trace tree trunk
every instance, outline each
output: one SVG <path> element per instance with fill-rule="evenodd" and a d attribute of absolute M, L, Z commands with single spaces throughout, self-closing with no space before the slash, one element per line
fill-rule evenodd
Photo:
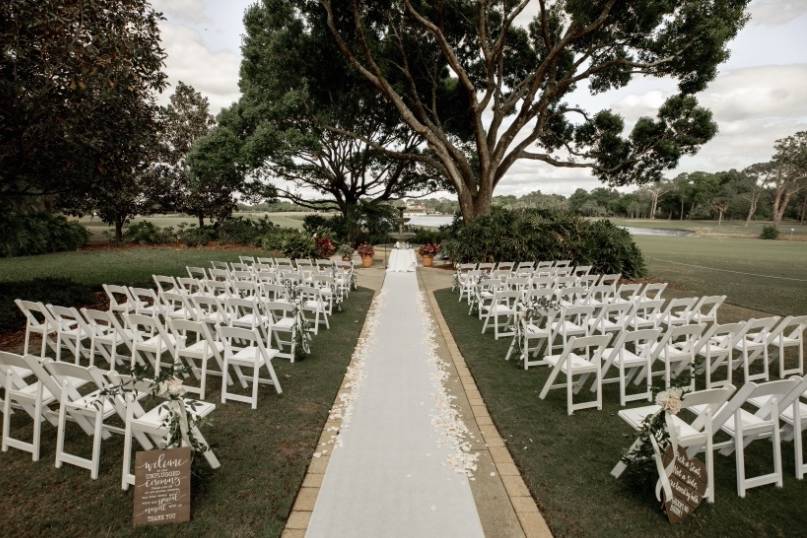
<path fill-rule="evenodd" d="M 651 202 L 650 217 L 649 215 L 650 220 L 655 220 L 656 213 L 657 209 L 658 197 L 654 192 L 651 196 Z"/>
<path fill-rule="evenodd" d="M 116 217 L 114 222 L 115 232 L 115 242 L 120 244 L 123 240 L 123 227 L 126 219 L 121 217 Z"/>
<path fill-rule="evenodd" d="M 807 217 L 807 196 L 805 196 L 802 202 L 802 204 L 800 214 L 800 224 L 804 224 Z"/>
<path fill-rule="evenodd" d="M 684 217 L 684 200 L 682 196 L 680 204 L 680 216 L 679 220 L 683 221 Z"/>
<path fill-rule="evenodd" d="M 779 225 L 782 221 L 791 197 L 791 193 L 784 191 L 777 191 L 774 196 L 773 213 L 773 219 L 774 225 Z"/>
<path fill-rule="evenodd" d="M 719 227 L 722 223 L 723 217 L 723 211 L 719 210 L 718 211 L 719 217 L 718 221 L 718 225 Z"/>
<path fill-rule="evenodd" d="M 198 225 L 200 228 L 204 226 L 204 216 L 203 214 L 199 214 L 197 215 L 198 219 Z"/>
<path fill-rule="evenodd" d="M 749 210 L 745 224 L 746 228 L 750 223 L 757 209 L 757 202 L 754 198 L 750 202 Z"/>
<path fill-rule="evenodd" d="M 490 214 L 492 206 L 492 198 L 491 193 L 480 192 L 473 194 L 463 190 L 458 197 L 463 220 L 466 223 L 472 222 L 475 218 Z"/>

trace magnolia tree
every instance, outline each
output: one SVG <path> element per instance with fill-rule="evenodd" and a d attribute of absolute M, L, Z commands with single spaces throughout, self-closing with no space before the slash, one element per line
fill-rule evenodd
<path fill-rule="evenodd" d="M 438 3 L 421 0 L 302 0 L 296 3 L 309 28 L 327 27 L 343 57 L 415 134 L 427 151 L 415 152 L 397 151 L 398 158 L 417 160 L 439 171 L 456 191 L 464 219 L 471 220 L 490 211 L 493 191 L 514 163 L 525 158 L 557 167 L 590 168 L 599 179 L 615 185 L 658 181 L 665 169 L 675 167 L 682 155 L 693 153 L 717 132 L 709 110 L 699 107 L 694 96 L 716 76 L 717 66 L 729 56 L 726 46 L 747 20 L 745 10 L 749 0 L 591 0 L 586 2 L 567 0 L 446 0 Z M 663 104 L 654 118 L 642 117 L 630 129 L 619 115 L 610 110 L 591 110 L 573 101 L 573 92 L 580 87 L 593 94 L 624 87 L 636 76 L 675 79 L 679 91 Z"/>

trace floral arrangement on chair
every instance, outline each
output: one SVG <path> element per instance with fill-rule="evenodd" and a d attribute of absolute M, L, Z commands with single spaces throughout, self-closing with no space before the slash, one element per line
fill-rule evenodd
<path fill-rule="evenodd" d="M 437 255 L 440 251 L 440 246 L 434 243 L 427 243 L 418 248 L 418 253 L 422 256 L 433 257 Z"/>
<path fill-rule="evenodd" d="M 367 242 L 359 244 L 356 250 L 361 257 L 370 257 L 374 256 L 375 252 L 374 247 Z"/>

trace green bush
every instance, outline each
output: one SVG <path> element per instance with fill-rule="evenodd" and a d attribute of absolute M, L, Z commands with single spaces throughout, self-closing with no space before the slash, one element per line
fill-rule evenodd
<path fill-rule="evenodd" d="M 759 235 L 760 239 L 770 240 L 774 240 L 778 239 L 780 233 L 777 227 L 772 225 L 765 225 L 762 229 L 760 236 Z"/>
<path fill-rule="evenodd" d="M 416 244 L 439 244 L 444 240 L 450 237 L 446 227 L 437 228 L 415 227 L 414 230 L 415 235 L 410 242 Z"/>
<path fill-rule="evenodd" d="M 17 329 L 24 326 L 25 319 L 14 302 L 15 298 L 42 302 L 65 306 L 81 306 L 94 304 L 97 300 L 92 287 L 64 278 L 38 278 L 27 281 L 0 283 L 0 330 L 4 331 Z"/>
<path fill-rule="evenodd" d="M 87 243 L 89 236 L 88 232 L 80 223 L 70 222 L 63 216 L 44 213 L 21 214 L 6 212 L 0 212 L 0 225 L 3 231 L 0 235 L 0 257 L 23 256 L 78 249 Z"/>
<path fill-rule="evenodd" d="M 495 208 L 490 215 L 478 218 L 466 225 L 459 218 L 447 229 L 450 239 L 443 241 L 443 252 L 455 262 L 504 261 L 524 261 L 570 259 L 577 265 L 593 265 L 596 272 L 605 273 L 621 273 L 627 277 L 639 277 L 645 274 L 644 262 L 640 251 L 633 241 L 628 232 L 605 220 L 591 222 L 567 213 L 561 213 L 535 209 L 508 210 Z"/>
<path fill-rule="evenodd" d="M 296 232 L 298 233 L 288 235 L 284 240 L 282 244 L 281 250 L 285 256 L 293 259 L 300 258 L 312 258 L 316 256 L 315 249 L 315 241 L 304 232 Z"/>
<path fill-rule="evenodd" d="M 124 233 L 124 241 L 139 244 L 162 244 L 172 242 L 175 238 L 173 233 L 173 229 L 163 229 L 157 226 L 153 223 L 149 221 L 139 221 L 131 224 L 127 227 Z"/>
<path fill-rule="evenodd" d="M 181 228 L 177 235 L 178 240 L 189 247 L 203 246 L 208 244 L 210 242 L 216 240 L 217 236 L 216 230 L 211 226 L 205 226 L 199 227 L 193 225 L 185 228 Z"/>
<path fill-rule="evenodd" d="M 218 240 L 224 243 L 229 243 L 259 246 L 263 237 L 274 229 L 275 225 L 266 217 L 262 217 L 261 219 L 257 220 L 241 218 L 229 218 L 219 222 L 216 227 Z"/>

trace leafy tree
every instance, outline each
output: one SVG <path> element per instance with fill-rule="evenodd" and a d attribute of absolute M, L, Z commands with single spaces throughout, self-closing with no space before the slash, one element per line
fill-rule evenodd
<path fill-rule="evenodd" d="M 440 170 L 456 191 L 464 218 L 469 221 L 489 212 L 495 188 L 516 161 L 528 158 L 555 166 L 591 168 L 599 178 L 613 184 L 659 181 L 663 171 L 676 165 L 682 155 L 693 153 L 717 132 L 710 113 L 697 105 L 694 95 L 716 76 L 717 66 L 728 57 L 727 43 L 745 23 L 748 0 L 643 0 L 541 1 L 526 29 L 515 22 L 533 2 L 528 0 L 497 2 L 486 0 L 453 0 L 442 2 L 411 0 L 335 2 L 331 0 L 317 0 L 323 9 L 316 10 L 316 0 L 298 1 L 308 26 L 317 29 L 327 24 L 341 53 L 430 150 L 414 157 Z M 641 118 L 624 137 L 624 119 L 609 110 L 589 111 L 568 101 L 576 87 L 586 84 L 595 93 L 626 86 L 635 75 L 676 79 L 680 93 L 668 99 L 655 118 Z"/>
<path fill-rule="evenodd" d="M 209 208 L 199 204 L 204 197 L 193 191 L 192 187 L 199 185 L 191 179 L 187 160 L 194 143 L 209 133 L 215 124 L 215 119 L 209 111 L 209 100 L 189 85 L 179 81 L 167 105 L 160 108 L 160 145 L 158 151 L 158 160 L 152 168 L 156 183 L 162 186 L 159 193 L 154 193 L 163 207 L 171 208 L 197 216 L 201 227 L 204 223 L 204 216 L 209 213 Z"/>
<path fill-rule="evenodd" d="M 119 194 L 129 200 L 135 200 L 132 178 L 136 176 L 149 146 L 148 133 L 154 131 L 154 106 L 151 95 L 165 86 L 165 75 L 161 70 L 165 55 L 160 45 L 158 25 L 160 17 L 147 0 L 16 0 L 0 3 L 0 100 L 3 112 L 0 116 L 0 200 L 12 203 L 26 197 L 48 195 L 55 196 L 70 209 L 87 208 L 86 194 L 92 194 L 101 204 L 106 194 L 116 203 Z M 123 217 L 116 210 L 114 218 L 103 206 L 104 215 L 118 224 Z"/>
<path fill-rule="evenodd" d="M 776 141 L 774 158 L 771 162 L 755 165 L 754 169 L 765 183 L 773 190 L 773 220 L 775 225 L 781 224 L 788 206 L 792 199 L 800 192 L 807 188 L 807 131 L 802 131 L 790 136 Z"/>
<path fill-rule="evenodd" d="M 412 157 L 421 153 L 417 136 L 404 126 L 397 115 L 369 84 L 354 72 L 336 49 L 325 25 L 311 26 L 306 23 L 306 8 L 291 0 L 265 0 L 251 6 L 246 12 L 241 81 L 242 96 L 238 108 L 238 127 L 232 126 L 244 140 L 245 165 L 263 178 L 274 181 L 278 195 L 306 208 L 340 211 L 347 222 L 358 226 L 360 205 L 377 204 L 417 193 L 425 194 L 437 188 L 439 175 L 422 161 Z M 295 191 L 294 187 L 316 192 L 320 199 Z"/>

